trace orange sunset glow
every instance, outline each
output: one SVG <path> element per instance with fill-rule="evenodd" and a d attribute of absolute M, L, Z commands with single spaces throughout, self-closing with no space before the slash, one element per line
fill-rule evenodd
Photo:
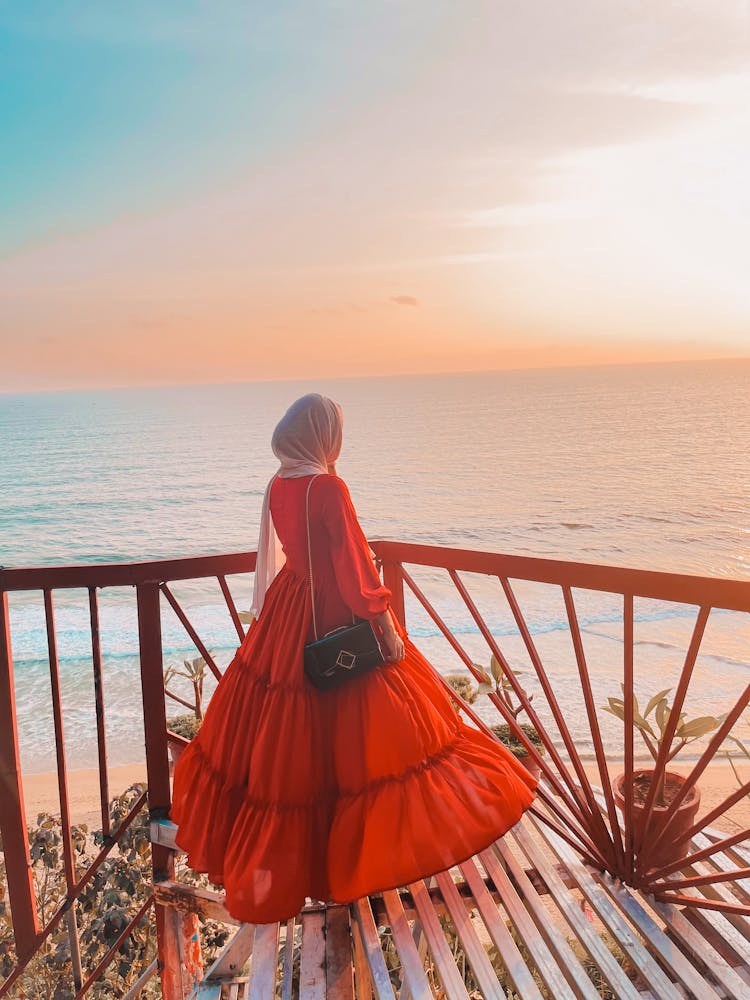
<path fill-rule="evenodd" d="M 224 2 L 172 14 L 164 6 L 140 4 L 126 16 L 109 5 L 50 6 L 45 18 L 4 11 L 0 26 L 14 57 L 2 68 L 7 151 L 0 169 L 5 222 L 0 240 L 0 391 L 577 365 L 747 356 L 750 352 L 750 289 L 744 266 L 750 165 L 750 60 L 748 10 L 735 3 L 656 4 L 648 13 L 621 1 L 602 7 L 576 0 L 563 7 L 480 3 L 471 12 L 447 4 L 379 5 L 357 10 L 334 4 L 307 4 L 289 13 Z"/>

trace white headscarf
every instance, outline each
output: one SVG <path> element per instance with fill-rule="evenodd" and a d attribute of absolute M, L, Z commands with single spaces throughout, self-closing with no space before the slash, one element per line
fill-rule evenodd
<path fill-rule="evenodd" d="M 280 463 L 279 469 L 267 486 L 263 500 L 251 612 L 256 619 L 259 615 L 269 586 L 284 564 L 285 557 L 274 526 L 270 510 L 270 491 L 276 476 L 283 478 L 296 478 L 323 473 L 335 474 L 335 462 L 341 450 L 343 418 L 341 407 L 331 400 L 318 394 L 308 394 L 295 401 L 289 408 L 273 432 L 271 446 Z"/>

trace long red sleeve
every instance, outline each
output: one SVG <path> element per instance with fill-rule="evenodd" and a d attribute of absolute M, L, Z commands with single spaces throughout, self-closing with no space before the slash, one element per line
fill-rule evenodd
<path fill-rule="evenodd" d="M 346 484 L 335 476 L 325 478 L 325 493 L 322 499 L 321 510 L 322 520 L 329 537 L 331 558 L 338 588 L 343 599 L 355 615 L 361 618 L 371 619 L 386 610 L 389 605 L 391 593 L 381 582 L 371 557 L 369 546 L 359 524 Z"/>

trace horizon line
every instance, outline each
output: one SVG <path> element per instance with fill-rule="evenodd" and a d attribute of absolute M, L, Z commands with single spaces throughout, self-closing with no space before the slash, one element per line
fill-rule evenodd
<path fill-rule="evenodd" d="M 199 381 L 120 383 L 92 386 L 88 385 L 61 387 L 42 387 L 18 389 L 0 389 L 0 396 L 27 395 L 79 392 L 99 392 L 136 389 L 217 387 L 221 386 L 267 384 L 291 384 L 305 382 L 315 379 L 328 382 L 351 381 L 365 381 L 404 378 L 426 378 L 449 375 L 499 374 L 509 372 L 550 371 L 564 370 L 568 371 L 611 368 L 659 367 L 716 363 L 750 362 L 750 354 L 734 356 L 712 356 L 701 358 L 683 358 L 667 360 L 657 360 L 598 362 L 583 364 L 524 365 L 497 368 L 443 369 L 431 371 L 411 371 L 371 374 L 329 375 L 317 374 L 312 376 L 274 377 L 247 379 L 234 379 L 206 382 Z"/>

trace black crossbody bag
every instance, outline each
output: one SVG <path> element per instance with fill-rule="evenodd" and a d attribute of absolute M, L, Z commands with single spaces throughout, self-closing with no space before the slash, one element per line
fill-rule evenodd
<path fill-rule="evenodd" d="M 312 484 L 316 476 L 308 484 L 306 496 L 306 517 L 312 617 L 315 640 L 304 647 L 304 668 L 306 676 L 315 687 L 321 690 L 331 690 L 348 680 L 365 674 L 386 661 L 370 620 L 352 618 L 352 624 L 340 627 L 319 638 L 316 617 L 309 516 L 309 497 Z"/>

